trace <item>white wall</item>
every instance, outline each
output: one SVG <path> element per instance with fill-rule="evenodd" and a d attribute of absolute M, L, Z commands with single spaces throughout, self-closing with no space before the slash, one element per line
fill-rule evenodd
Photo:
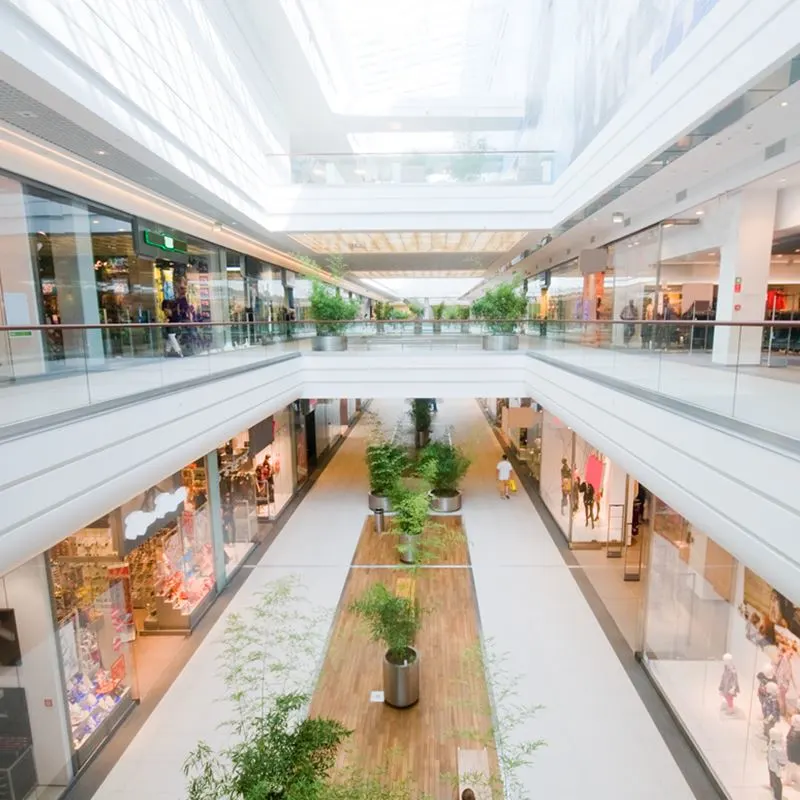
<path fill-rule="evenodd" d="M 25 689 L 33 740 L 34 757 L 39 783 L 43 785 L 65 786 L 72 776 L 71 761 L 71 745 L 67 734 L 63 685 L 59 671 L 55 668 L 59 656 L 52 611 L 45 558 L 40 554 L 0 579 L 0 590 L 3 606 L 14 610 L 17 628 L 22 654 L 20 668 L 0 668 L 0 687 L 21 687 Z"/>

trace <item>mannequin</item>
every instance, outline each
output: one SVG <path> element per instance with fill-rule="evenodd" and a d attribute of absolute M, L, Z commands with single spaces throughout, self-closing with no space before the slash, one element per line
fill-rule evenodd
<path fill-rule="evenodd" d="M 791 720 L 791 727 L 786 740 L 786 753 L 788 762 L 788 767 L 786 775 L 786 783 L 790 784 L 794 784 L 795 788 L 800 788 L 800 715 L 794 714 Z"/>
<path fill-rule="evenodd" d="M 723 672 L 719 686 L 719 691 L 726 703 L 728 713 L 734 712 L 734 699 L 739 693 L 738 675 L 736 668 L 733 663 L 733 656 L 727 652 L 723 657 Z"/>
<path fill-rule="evenodd" d="M 773 680 L 765 685 L 765 698 L 762 704 L 763 722 L 763 730 L 764 734 L 768 739 L 772 730 L 780 718 L 779 702 L 778 697 L 778 686 Z"/>
<path fill-rule="evenodd" d="M 793 671 L 791 663 L 792 654 L 785 648 L 781 646 L 779 657 L 775 669 L 775 680 L 778 686 L 778 699 L 781 716 L 788 717 L 786 699 L 790 688 L 794 687 L 795 689 Z"/>
<path fill-rule="evenodd" d="M 785 745 L 782 732 L 778 729 L 774 729 L 770 731 L 767 755 L 769 778 L 774 800 L 782 800 L 783 792 L 782 772 L 783 768 L 787 763 L 787 759 L 785 749 Z"/>
<path fill-rule="evenodd" d="M 757 695 L 762 711 L 762 715 L 766 718 L 765 703 L 767 696 L 767 692 L 766 687 L 768 683 L 774 681 L 774 669 L 770 661 L 763 665 L 761 670 L 756 677 L 758 682 Z"/>

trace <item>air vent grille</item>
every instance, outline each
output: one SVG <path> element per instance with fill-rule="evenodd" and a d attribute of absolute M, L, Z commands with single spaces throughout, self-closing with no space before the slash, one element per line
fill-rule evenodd
<path fill-rule="evenodd" d="M 685 189 L 677 193 L 675 197 L 675 202 L 679 203 L 686 199 L 688 191 Z"/>
<path fill-rule="evenodd" d="M 624 221 L 624 227 L 629 227 L 631 224 L 631 219 L 630 217 L 626 217 Z"/>
<path fill-rule="evenodd" d="M 786 138 L 779 140 L 765 148 L 765 160 L 775 157 L 784 153 L 786 149 Z"/>

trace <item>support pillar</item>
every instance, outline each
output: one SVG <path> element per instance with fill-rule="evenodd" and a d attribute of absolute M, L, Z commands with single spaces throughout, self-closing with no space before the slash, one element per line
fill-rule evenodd
<path fill-rule="evenodd" d="M 65 205 L 63 219 L 72 233 L 64 236 L 53 235 L 51 239 L 54 272 L 58 295 L 59 311 L 62 324 L 100 324 L 100 318 L 89 215 L 85 208 L 72 207 L 68 213 Z M 88 366 L 101 366 L 104 362 L 103 331 L 99 329 L 64 331 L 63 338 L 66 362 L 81 368 Z"/>
<path fill-rule="evenodd" d="M 762 322 L 764 318 L 774 233 L 777 191 L 772 189 L 746 189 L 730 199 L 726 207 L 729 223 L 720 251 L 720 268 L 716 320 L 721 321 L 746 322 Z M 712 356 L 712 363 L 726 365 L 757 365 L 761 362 L 763 327 L 740 328 L 735 326 L 715 328 Z"/>
<path fill-rule="evenodd" d="M 219 481 L 220 477 L 217 450 L 207 453 L 206 460 L 207 492 L 210 524 L 212 537 L 216 587 L 218 593 L 222 592 L 228 581 L 224 548 L 225 544 L 222 520 L 222 506 Z"/>

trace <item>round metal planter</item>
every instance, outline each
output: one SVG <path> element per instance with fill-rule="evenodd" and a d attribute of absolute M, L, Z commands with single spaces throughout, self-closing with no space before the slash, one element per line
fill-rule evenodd
<path fill-rule="evenodd" d="M 416 563 L 417 558 L 418 540 L 418 536 L 401 533 L 399 539 L 399 557 L 401 562 L 407 564 L 412 564 Z"/>
<path fill-rule="evenodd" d="M 344 336 L 315 336 L 312 341 L 312 350 L 320 352 L 339 352 L 347 350 L 347 338 Z"/>
<path fill-rule="evenodd" d="M 519 347 L 519 336 L 516 334 L 499 334 L 495 335 L 483 335 L 483 350 L 496 351 L 504 351 L 517 350 Z"/>
<path fill-rule="evenodd" d="M 388 496 L 375 495 L 371 493 L 368 496 L 368 506 L 371 511 L 380 510 L 387 514 L 392 511 L 390 499 Z"/>
<path fill-rule="evenodd" d="M 417 703 L 419 699 L 419 654 L 414 648 L 410 648 L 414 655 L 413 660 L 402 665 L 391 663 L 385 655 L 383 669 L 384 699 L 385 703 L 396 708 L 407 708 Z"/>
<path fill-rule="evenodd" d="M 438 513 L 452 513 L 461 510 L 462 506 L 462 493 L 459 491 L 455 496 L 438 496 L 434 493 L 431 494 L 431 510 Z"/>

